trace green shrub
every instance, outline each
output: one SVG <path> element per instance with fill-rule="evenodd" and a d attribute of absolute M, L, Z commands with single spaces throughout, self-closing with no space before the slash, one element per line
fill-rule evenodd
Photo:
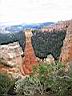
<path fill-rule="evenodd" d="M 8 75 L 4 73 L 0 73 L 0 96 L 9 96 L 7 94 L 9 90 L 14 83 L 13 79 L 12 81 L 11 78 L 10 79 Z"/>
<path fill-rule="evenodd" d="M 43 89 L 45 93 L 45 91 L 48 87 L 52 92 L 53 84 L 55 84 L 55 79 L 56 81 L 57 76 L 64 76 L 65 75 L 64 66 L 63 64 L 59 62 L 55 62 L 55 64 L 40 64 L 36 69 L 35 67 L 32 75 L 32 76 L 36 76 L 34 77 L 38 76 L 36 77 L 40 80 L 41 84 L 45 87 L 42 87 L 45 89 Z M 37 74 L 39 75 L 34 75 Z"/>
<path fill-rule="evenodd" d="M 38 77 L 41 83 L 44 87 L 43 88 L 43 93 L 48 92 L 49 93 L 50 92 L 54 94 L 56 96 L 71 96 L 72 92 L 72 69 L 71 65 L 68 71 L 69 72 L 65 72 L 65 68 L 63 64 L 59 62 L 55 62 L 55 64 L 40 64 L 38 70 L 37 68 L 38 71 L 37 72 L 39 73 L 37 77 L 37 79 Z M 34 71 L 36 72 L 35 69 Z"/>
<path fill-rule="evenodd" d="M 15 90 L 17 94 L 17 96 L 34 96 L 34 95 L 37 91 L 41 93 L 42 93 L 41 90 L 42 87 L 40 82 L 38 78 L 35 78 L 31 76 L 27 77 L 17 81 L 15 84 Z"/>

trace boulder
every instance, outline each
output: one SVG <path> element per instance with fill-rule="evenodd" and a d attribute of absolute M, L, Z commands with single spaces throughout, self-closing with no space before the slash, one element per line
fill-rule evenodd
<path fill-rule="evenodd" d="M 46 59 L 44 59 L 45 64 L 46 63 L 50 63 L 49 64 L 55 63 L 54 58 L 51 54 L 49 55 L 48 55 Z"/>
<path fill-rule="evenodd" d="M 42 61 L 43 60 L 38 57 L 37 58 L 36 56 L 37 62 L 41 63 Z"/>

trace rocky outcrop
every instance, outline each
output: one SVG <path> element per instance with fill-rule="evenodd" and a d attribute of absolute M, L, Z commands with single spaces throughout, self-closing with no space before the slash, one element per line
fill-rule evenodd
<path fill-rule="evenodd" d="M 24 52 L 23 65 L 22 63 L 21 71 L 23 75 L 29 75 L 32 71 L 33 64 L 34 65 L 38 64 L 37 63 L 37 60 L 32 46 L 31 40 L 32 32 L 29 30 L 28 29 L 25 33 L 26 39 L 26 44 Z"/>
<path fill-rule="evenodd" d="M 42 32 L 45 32 L 43 31 L 47 32 L 51 32 L 55 31 L 66 30 L 69 25 L 71 20 L 66 20 L 68 21 L 60 21 L 54 24 L 52 24 L 47 27 L 41 29 Z"/>
<path fill-rule="evenodd" d="M 17 77 L 19 73 L 20 75 L 19 71 L 22 63 L 22 59 L 21 55 L 23 55 L 23 53 L 22 49 L 19 44 L 18 42 L 13 42 L 15 43 L 11 43 L 6 45 L 0 45 L 0 71 L 3 71 L 8 73 L 9 75 L 9 73 L 14 76 L 16 77 L 17 74 Z"/>
<path fill-rule="evenodd" d="M 53 26 L 53 29 L 60 31 L 58 30 L 64 30 L 69 26 L 70 22 L 70 20 L 66 20 L 68 21 L 60 21 Z"/>
<path fill-rule="evenodd" d="M 54 58 L 51 54 L 47 56 L 48 57 L 44 59 L 44 63 L 50 64 L 54 64 L 55 62 Z"/>
<path fill-rule="evenodd" d="M 67 30 L 65 39 L 63 44 L 62 51 L 60 56 L 60 60 L 64 63 L 67 63 L 72 61 L 72 22 L 71 20 Z"/>

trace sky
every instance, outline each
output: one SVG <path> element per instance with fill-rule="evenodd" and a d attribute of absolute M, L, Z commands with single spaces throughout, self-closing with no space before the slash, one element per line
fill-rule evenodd
<path fill-rule="evenodd" d="M 72 19 L 72 0 L 0 0 L 0 22 L 6 22 L 15 23 L 13 24 L 18 23 L 16 24 L 21 23 L 34 23 L 49 22 L 53 22 L 51 21 L 55 22 L 63 20 L 67 20 Z"/>

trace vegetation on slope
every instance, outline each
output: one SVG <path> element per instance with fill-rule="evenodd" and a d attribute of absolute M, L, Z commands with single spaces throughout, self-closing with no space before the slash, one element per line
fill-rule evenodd
<path fill-rule="evenodd" d="M 25 77 L 18 80 L 14 80 L 10 78 L 7 74 L 1 73 L 0 74 L 0 96 L 14 96 L 12 95 L 17 96 L 72 96 L 72 65 L 69 66 L 68 71 L 65 71 L 65 66 L 60 62 L 55 61 L 57 62 L 50 64 L 46 63 L 40 64 L 36 66 L 33 66 L 33 71 L 31 75 Z"/>
<path fill-rule="evenodd" d="M 13 80 L 7 75 L 9 74 L 4 73 L 0 73 L 0 96 L 8 96 L 8 93 L 13 86 L 14 86 L 15 80 Z"/>
<path fill-rule="evenodd" d="M 72 70 L 71 66 L 67 72 L 65 72 L 65 67 L 62 63 L 58 62 L 55 62 L 55 64 L 40 64 L 39 66 L 35 67 L 34 68 L 33 73 L 29 76 L 25 78 L 18 80 L 15 84 L 15 90 L 17 94 L 17 96 L 72 96 L 72 73 L 71 68 Z"/>

